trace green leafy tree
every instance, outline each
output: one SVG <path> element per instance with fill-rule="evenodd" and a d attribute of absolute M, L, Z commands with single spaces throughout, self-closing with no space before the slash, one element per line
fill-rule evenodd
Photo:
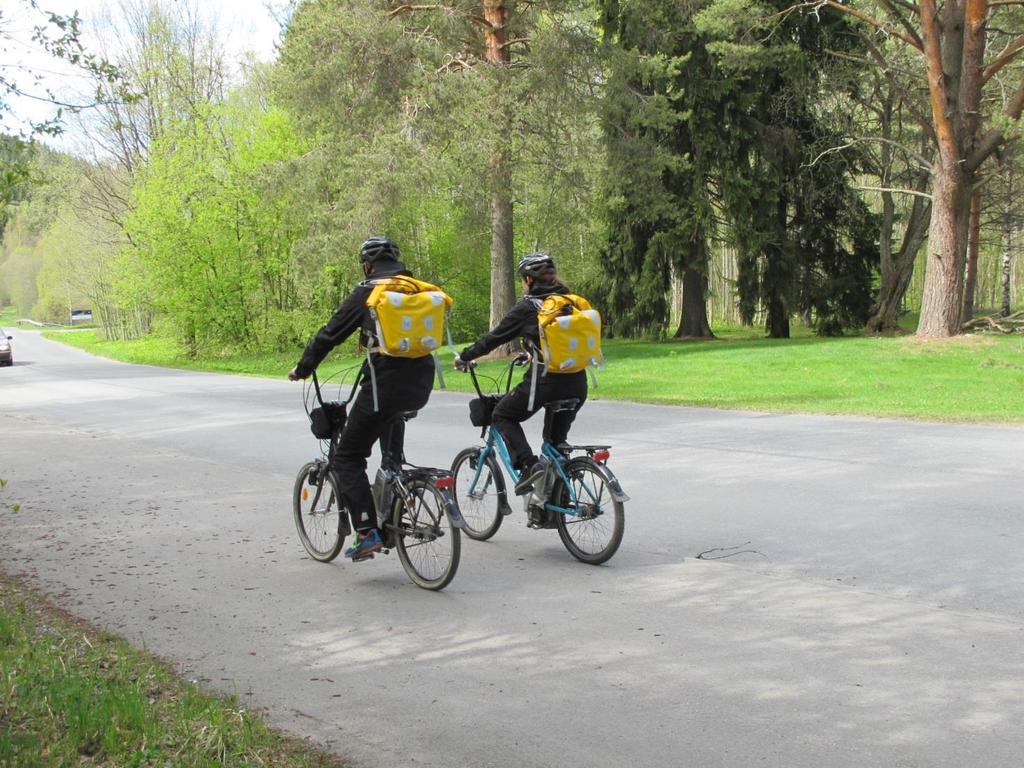
<path fill-rule="evenodd" d="M 970 0 L 938 4 L 933 0 L 916 3 L 842 3 L 835 0 L 817 0 L 792 7 L 818 11 L 825 8 L 847 15 L 876 33 L 902 42 L 919 61 L 918 86 L 928 94 L 929 108 L 916 114 L 934 149 L 929 181 L 931 208 L 927 249 L 927 263 L 917 335 L 928 337 L 948 337 L 960 331 L 963 306 L 964 280 L 973 193 L 984 177 L 983 167 L 1000 146 L 1020 134 L 1019 122 L 1024 105 L 1024 70 L 1019 66 L 1024 52 L 1024 20 L 1018 3 L 999 0 Z M 880 57 L 876 63 L 886 73 L 893 68 L 889 60 Z"/>
<path fill-rule="evenodd" d="M 319 205 L 307 212 L 310 236 L 298 245 L 312 263 L 354 251 L 363 237 L 382 232 L 400 242 L 407 253 L 430 254 L 429 264 L 413 264 L 470 291 L 458 294 L 457 317 L 470 310 L 472 321 L 456 323 L 474 335 L 507 310 L 514 298 L 514 251 L 541 248 L 555 252 L 565 269 L 590 265 L 596 225 L 592 200 L 597 134 L 591 99 L 596 78 L 592 60 L 594 25 L 583 4 L 566 2 L 542 7 L 524 3 L 405 5 L 377 0 L 347 0 L 341 3 L 307 0 L 296 7 L 285 34 L 274 92 L 316 147 L 302 162 L 304 176 L 318 183 L 310 189 Z"/>
<path fill-rule="evenodd" d="M 288 219 L 288 197 L 280 189 L 271 195 L 262 181 L 270 167 L 290 161 L 302 151 L 284 112 L 266 109 L 239 96 L 223 104 L 197 109 L 192 119 L 166 128 L 163 135 L 151 145 L 148 164 L 136 187 L 136 203 L 125 226 L 143 270 L 136 275 L 144 281 L 136 287 L 152 297 L 157 309 L 171 322 L 188 350 L 217 349 L 224 345 L 262 346 L 269 336 L 281 346 L 294 344 L 298 332 L 288 325 L 287 312 L 296 302 L 294 276 L 289 273 L 291 243 L 296 234 Z"/>
<path fill-rule="evenodd" d="M 739 254 L 740 275 L 737 284 L 741 314 L 750 322 L 763 307 L 766 327 L 771 337 L 789 337 L 791 316 L 799 313 L 813 319 L 820 333 L 835 334 L 843 327 L 865 323 L 868 315 L 872 264 L 875 257 L 870 226 L 878 228 L 853 190 L 853 179 L 863 172 L 863 164 L 855 154 L 840 157 L 829 152 L 843 136 L 815 109 L 823 90 L 849 81 L 824 67 L 829 51 L 849 52 L 858 42 L 848 31 L 849 22 L 838 14 L 822 13 L 820 24 L 813 18 L 789 16 L 778 22 L 779 7 L 769 4 L 717 0 L 697 15 L 697 26 L 708 39 L 708 47 L 724 77 L 734 84 L 736 97 L 728 101 L 721 122 L 720 180 L 723 204 Z"/>
<path fill-rule="evenodd" d="M 683 314 L 675 336 L 712 337 L 705 306 L 709 240 L 715 228 L 710 186 L 716 160 L 713 144 L 720 105 L 728 90 L 717 81 L 717 73 L 692 22 L 696 5 L 651 1 L 622 3 L 610 0 L 604 4 L 603 19 L 609 72 L 605 98 L 605 133 L 608 150 L 608 242 L 602 262 L 608 274 L 608 291 L 613 329 L 622 334 L 662 335 L 668 322 L 670 309 L 668 298 L 674 274 L 683 278 Z"/>

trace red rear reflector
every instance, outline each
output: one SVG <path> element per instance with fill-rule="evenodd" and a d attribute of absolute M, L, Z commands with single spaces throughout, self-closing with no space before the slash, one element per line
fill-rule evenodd
<path fill-rule="evenodd" d="M 603 462 L 607 461 L 610 456 L 610 451 L 606 450 L 597 450 L 593 455 L 594 460 L 598 462 Z"/>
<path fill-rule="evenodd" d="M 438 489 L 445 490 L 449 490 L 453 487 L 454 483 L 454 478 L 451 476 L 443 476 L 436 479 L 435 484 Z"/>

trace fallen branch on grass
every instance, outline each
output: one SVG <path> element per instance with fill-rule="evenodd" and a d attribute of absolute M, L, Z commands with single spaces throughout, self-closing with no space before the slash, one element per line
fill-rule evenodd
<path fill-rule="evenodd" d="M 1024 311 L 1019 311 L 1005 317 L 998 315 L 988 315 L 975 318 L 962 324 L 962 330 L 983 333 L 998 333 L 1005 334 L 1024 333 Z"/>

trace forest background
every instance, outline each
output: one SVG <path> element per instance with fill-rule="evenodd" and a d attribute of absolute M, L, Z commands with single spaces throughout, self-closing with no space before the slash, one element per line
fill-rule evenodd
<path fill-rule="evenodd" d="M 1010 317 L 1021 299 L 1019 247 L 1023 218 L 1019 116 L 1024 102 L 1024 7 L 1011 0 L 951 3 L 718 0 L 496 0 L 409 4 L 394 0 L 301 0 L 281 11 L 282 36 L 274 61 L 230 60 L 212 19 L 187 3 L 122 0 L 105 21 L 92 51 L 78 49 L 82 19 L 50 15 L 24 0 L 40 16 L 36 38 L 56 56 L 73 61 L 90 80 L 82 95 L 47 94 L 66 110 L 52 121 L 3 138 L 4 175 L 0 183 L 0 300 L 22 316 L 63 323 L 73 308 L 90 308 L 105 338 L 125 340 L 155 332 L 173 338 L 185 355 L 298 350 L 360 275 L 355 255 L 362 239 L 380 233 L 395 239 L 415 272 L 455 295 L 454 334 L 469 340 L 505 313 L 515 298 L 514 262 L 525 251 L 550 251 L 567 281 L 603 310 L 608 335 L 629 338 L 711 338 L 717 326 L 748 325 L 787 339 L 795 322 L 822 336 L 894 332 L 909 310 L 922 337 L 956 335 L 979 310 Z M 45 148 L 38 134 L 58 132 L 71 119 L 89 139 L 88 151 L 69 154 Z M 0 66 L 5 93 L 19 92 L 17 72 Z"/>

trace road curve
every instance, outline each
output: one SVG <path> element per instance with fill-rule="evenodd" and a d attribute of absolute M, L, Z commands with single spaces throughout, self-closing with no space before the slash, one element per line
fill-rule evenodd
<path fill-rule="evenodd" d="M 624 545 L 608 566 L 588 567 L 571 560 L 552 531 L 530 531 L 517 511 L 491 543 L 465 542 L 461 570 L 445 593 L 427 593 L 409 584 L 395 556 L 324 566 L 306 559 L 292 528 L 289 498 L 295 471 L 316 450 L 300 407 L 298 384 L 113 363 L 45 340 L 32 331 L 14 331 L 18 363 L 0 375 L 0 542 L 0 568 L 22 575 L 76 612 L 177 663 L 184 674 L 266 710 L 271 721 L 348 756 L 360 767 L 721 766 L 1019 766 L 1024 741 L 1024 568 L 1018 546 L 1022 539 L 1024 429 L 716 411 L 591 401 L 581 413 L 573 437 L 615 443 L 611 461 L 630 495 Z M 479 435 L 467 421 L 466 396 L 439 392 L 409 429 L 408 456 L 417 463 L 442 465 Z"/>

